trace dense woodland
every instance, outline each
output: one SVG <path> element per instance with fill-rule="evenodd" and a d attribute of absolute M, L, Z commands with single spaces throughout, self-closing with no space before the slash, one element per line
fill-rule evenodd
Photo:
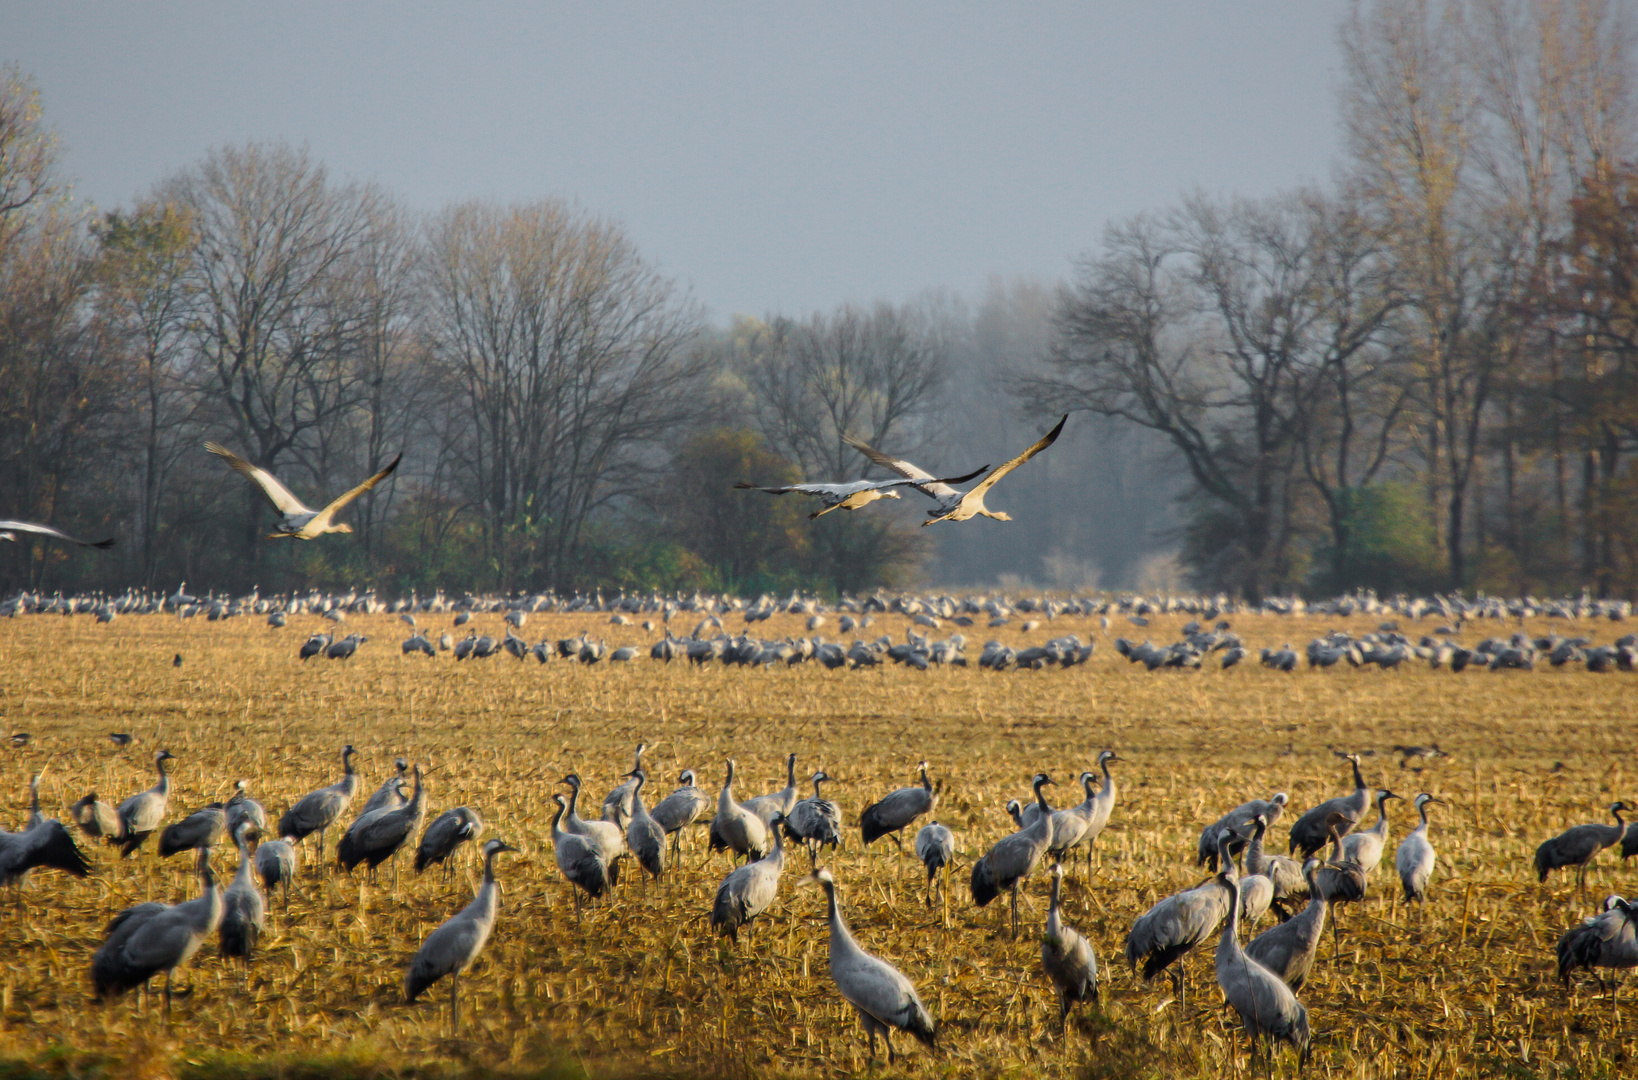
<path fill-rule="evenodd" d="M 1633 9 L 1615 0 L 1378 0 L 1358 5 L 1342 27 L 1338 106 L 1346 147 L 1329 183 L 1258 199 L 1195 192 L 1083 239 L 1066 282 L 996 281 L 980 298 L 945 295 L 716 322 L 641 253 L 617 223 L 574 201 L 464 202 L 423 214 L 283 143 L 219 147 L 111 212 L 74 201 L 46 109 L 25 71 L 0 70 L 0 513 L 121 540 L 108 555 L 21 541 L 0 554 L 0 586 L 54 589 L 190 582 L 190 590 L 317 584 L 417 589 L 864 589 L 901 582 L 1154 589 L 1185 585 L 1246 595 L 1350 588 L 1638 594 L 1638 126 Z M 951 475 L 1010 458 L 1066 411 L 1075 413 L 1060 443 L 997 488 L 990 502 L 1018 520 L 917 528 L 920 496 L 808 521 L 813 504 L 733 490 L 730 483 L 873 476 L 844 433 Z M 229 446 L 320 503 L 404 452 L 398 475 L 349 509 L 355 535 L 299 544 L 263 540 L 272 515 L 245 483 L 200 447 L 207 438 Z"/>

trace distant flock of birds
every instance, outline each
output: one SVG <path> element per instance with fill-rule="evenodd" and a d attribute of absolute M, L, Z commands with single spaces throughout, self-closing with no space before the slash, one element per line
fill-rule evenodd
<path fill-rule="evenodd" d="M 1285 792 L 1244 801 L 1201 829 L 1192 857 L 1214 876 L 1160 900 L 1135 919 L 1124 943 L 1125 960 L 1148 981 L 1166 973 L 1187 1003 L 1181 959 L 1216 936 L 1216 983 L 1256 1044 L 1288 1043 L 1306 1062 L 1312 1039 L 1308 1012 L 1297 996 L 1314 968 L 1328 917 L 1335 941 L 1343 906 L 1362 901 L 1391 841 L 1388 803 L 1403 796 L 1365 782 L 1359 753 L 1339 753 L 1351 766 L 1353 790 L 1309 808 L 1288 828 L 1289 855 L 1267 852 L 1264 838 L 1290 805 Z M 788 754 L 784 789 L 742 800 L 735 791 L 736 763 L 728 759 L 722 786 L 714 796 L 699 787 L 693 769 L 681 772 L 678 786 L 649 806 L 641 743 L 632 768 L 603 798 L 596 819 L 580 816 L 583 781 L 576 772 L 564 775 L 551 826 L 555 863 L 575 899 L 575 918 L 618 886 L 628 857 L 649 878 L 663 880 L 690 826 L 708 826 L 708 848 L 743 861 L 723 877 L 708 908 L 711 927 L 736 940 L 776 903 L 784 873 L 787 843 L 803 848 L 827 904 L 830 973 L 838 993 L 857 1011 L 875 1057 L 878 1034 L 894 1061 L 893 1032 L 905 1032 L 932 1048 L 938 1028 L 914 986 L 896 966 L 866 949 L 847 926 L 832 871 L 818 866 L 821 853 L 845 842 L 842 809 L 824 795 L 825 771 L 809 773 L 810 796 L 798 782 L 797 755 Z M 317 835 L 316 872 L 323 872 L 325 844 L 364 789 L 353 746 L 347 745 L 339 780 L 295 799 L 269 830 L 269 815 L 238 781 L 232 796 L 169 823 L 172 754 L 162 748 L 153 757 L 158 782 L 114 806 L 90 792 L 69 809 L 77 831 L 134 857 L 157 831 L 159 858 L 195 851 L 200 893 L 179 903 L 141 903 L 115 914 L 90 964 L 96 997 L 114 998 L 164 975 L 165 1012 L 170 1015 L 172 976 L 214 935 L 222 955 L 249 964 L 268 917 L 267 893 L 282 890 L 286 908 L 306 837 Z M 1054 780 L 1044 770 L 1032 778 L 1030 799 L 1007 804 L 1015 828 L 972 862 L 969 888 L 978 908 L 1009 893 L 1011 934 L 1019 933 L 1019 892 L 1028 878 L 1044 869 L 1051 877 L 1051 898 L 1041 937 L 1041 969 L 1058 996 L 1061 1033 L 1075 1005 L 1097 999 L 1101 973 L 1092 945 L 1065 915 L 1061 881 L 1083 856 L 1090 874 L 1092 848 L 1114 814 L 1119 790 L 1110 766 L 1124 759 L 1107 749 L 1077 778 L 1080 800 L 1055 809 L 1045 795 Z M 416 874 L 442 864 L 486 829 L 482 816 L 470 806 L 449 808 L 429 823 L 423 768 L 398 757 L 395 773 L 369 795 L 335 843 L 335 860 L 349 874 L 362 863 L 371 874 L 411 849 Z M 459 1026 L 458 979 L 483 952 L 501 907 L 495 859 L 517 848 L 492 838 L 483 845 L 484 875 L 475 898 L 428 935 L 405 969 L 403 987 L 410 1003 L 448 975 L 452 1026 Z M 1558 971 L 1567 987 L 1576 971 L 1638 967 L 1638 914 L 1627 900 L 1614 896 L 1557 942 Z M 30 785 L 30 815 L 22 831 L 0 833 L 0 883 L 19 889 L 32 870 L 51 867 L 82 878 L 93 870 L 69 829 L 41 812 L 38 774 Z M 1627 825 L 1628 803 L 1610 805 L 1614 824 L 1580 824 L 1540 844 L 1533 867 L 1542 882 L 1555 870 L 1573 869 L 1584 899 L 1586 868 L 1601 851 L 1619 844 L 1624 858 L 1638 853 L 1638 824 Z M 888 837 L 903 851 L 905 831 L 933 813 L 941 793 L 922 761 L 915 782 L 884 795 L 861 811 L 856 823 L 863 845 Z M 1396 847 L 1393 862 L 1406 903 L 1425 903 L 1436 862 L 1428 808 L 1442 801 L 1425 791 L 1413 799 L 1419 823 Z M 926 906 L 940 896 L 949 926 L 948 880 L 958 845 L 950 827 L 931 818 L 914 835 L 912 849 L 926 870 Z M 238 871 L 224 888 L 211 870 L 210 849 L 226 839 L 238 850 Z M 1278 920 L 1242 945 L 1243 931 L 1271 913 Z M 1439 755 L 1437 748 L 1399 747 L 1403 761 Z M 136 741 L 128 732 L 109 735 L 122 750 Z"/>

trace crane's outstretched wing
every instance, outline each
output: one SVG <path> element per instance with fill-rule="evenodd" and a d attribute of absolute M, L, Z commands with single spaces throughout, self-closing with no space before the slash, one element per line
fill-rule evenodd
<path fill-rule="evenodd" d="M 844 435 L 845 441 L 870 459 L 874 463 L 907 479 L 913 487 L 932 498 L 940 500 L 959 495 L 949 484 L 963 482 L 982 472 L 983 468 L 960 478 L 939 479 L 910 462 L 890 457 L 860 440 Z"/>
<path fill-rule="evenodd" d="M 0 520 L 0 538 L 14 541 L 15 537 L 10 533 L 23 532 L 55 538 L 77 545 L 106 549 L 114 545 L 115 539 L 111 537 L 100 541 L 85 541 L 50 526 L 19 520 Z"/>
<path fill-rule="evenodd" d="M 266 470 L 252 464 L 218 444 L 206 442 L 204 449 L 225 459 L 233 469 L 251 480 L 256 484 L 275 508 L 283 515 L 312 513 L 279 480 Z"/>
<path fill-rule="evenodd" d="M 332 517 L 349 503 L 374 487 L 393 473 L 401 461 L 402 453 L 399 453 L 388 465 L 354 488 L 333 500 L 320 513 L 326 518 Z"/>
<path fill-rule="evenodd" d="M 976 485 L 969 494 L 976 494 L 981 496 L 1002 478 L 1053 444 L 1061 432 L 1067 420 L 1066 413 L 1055 426 L 1039 440 L 1021 454 L 998 467 Z"/>
<path fill-rule="evenodd" d="M 791 492 L 813 495 L 824 495 L 840 498 L 863 491 L 884 490 L 905 486 L 921 487 L 923 482 L 916 479 L 894 479 L 877 481 L 863 480 L 841 483 L 801 483 L 778 487 L 763 487 L 740 481 L 732 486 L 737 489 L 762 491 L 771 494 L 780 495 Z M 985 465 L 965 476 L 931 481 L 939 484 L 964 482 L 982 473 L 989 466 Z"/>

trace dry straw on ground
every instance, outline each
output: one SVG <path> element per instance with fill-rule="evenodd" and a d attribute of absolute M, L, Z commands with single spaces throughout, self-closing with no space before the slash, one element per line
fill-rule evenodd
<path fill-rule="evenodd" d="M 849 828 L 847 849 L 828 856 L 856 936 L 909 974 L 941 1026 L 936 1054 L 903 1039 L 900 1069 L 915 1076 L 1263 1076 L 1215 991 L 1209 946 L 1185 961 L 1191 992 L 1183 1009 L 1164 980 L 1145 986 L 1119 962 L 1126 928 L 1155 899 L 1202 878 L 1191 857 L 1200 825 L 1242 799 L 1287 789 L 1297 810 L 1350 787 L 1345 766 L 1326 750 L 1436 742 L 1452 755 L 1415 776 L 1389 754 L 1365 759 L 1367 776 L 1407 796 L 1432 790 L 1439 866 L 1425 911 L 1398 904 L 1390 853 L 1414 819 L 1397 803 L 1388 858 L 1303 993 L 1316 1034 L 1312 1074 L 1338 1077 L 1631 1076 L 1638 1072 L 1638 1033 L 1613 994 L 1584 978 L 1567 994 L 1555 979 L 1553 942 L 1588 911 L 1565 875 L 1539 887 L 1529 868 L 1534 844 L 1569 824 L 1602 819 L 1608 802 L 1638 796 L 1628 776 L 1637 677 L 1580 672 L 1266 671 L 1148 672 L 1115 656 L 1106 632 L 1090 665 L 1068 671 L 732 669 L 639 661 L 625 666 L 400 658 L 395 618 L 349 619 L 373 638 L 352 662 L 296 661 L 308 617 L 275 631 L 254 620 L 123 618 L 112 624 L 38 616 L 0 622 L 0 696 L 7 728 L 34 734 L 24 749 L 0 749 L 0 824 L 22 825 L 28 776 L 49 762 L 43 793 L 54 814 L 93 787 L 111 801 L 151 784 L 151 754 L 163 745 L 176 754 L 172 817 L 226 794 L 241 776 L 275 816 L 296 796 L 335 777 L 341 743 L 355 742 L 371 789 L 398 753 L 432 766 L 429 813 L 467 802 L 523 854 L 502 857 L 503 911 L 487 953 L 463 983 L 464 1027 L 453 1037 L 439 990 L 412 1008 L 401 1003 L 402 968 L 424 935 L 469 898 L 477 877 L 469 855 L 452 879 L 384 869 L 379 886 L 309 865 L 287 915 L 274 900 L 261 950 L 245 973 L 205 947 L 178 980 L 193 987 L 166 1032 L 156 1007 L 92 1001 L 87 966 L 109 916 L 134 901 L 182 899 L 197 890 L 184 857 L 160 862 L 153 843 L 124 863 L 98 848 L 91 880 L 39 873 L 0 921 L 0 1061 L 38 1060 L 54 1046 L 113 1056 L 154 1075 L 239 1053 L 270 1062 L 343 1052 L 390 1068 L 428 1060 L 520 1071 L 566 1057 L 601 1075 L 849 1076 L 867 1067 L 862 1031 L 828 979 L 821 893 L 795 887 L 807 860 L 796 854 L 774 910 L 738 948 L 712 935 L 705 918 L 727 859 L 706 859 L 703 829 L 689 836 L 683 865 L 658 889 L 631 878 L 578 926 L 550 850 L 550 796 L 573 768 L 600 797 L 646 738 L 655 787 L 668 791 L 684 766 L 715 790 L 727 755 L 740 761 L 743 795 L 782 787 L 784 753 L 832 773 Z M 1088 875 L 1079 867 L 1067 885 L 1068 918 L 1091 937 L 1103 970 L 1104 1004 L 1075 1014 L 1067 1041 L 1056 1036 L 1056 1005 L 1037 963 L 1048 876 L 1036 875 L 1019 940 L 1004 933 L 1005 902 L 973 909 L 964 882 L 973 860 L 1010 827 L 1001 808 L 1039 768 L 1054 774 L 1060 803 L 1103 746 L 1119 750 L 1120 801 Z M 922 904 L 922 867 L 885 841 L 860 850 L 855 816 L 871 798 L 909 781 L 921 757 L 947 785 L 937 814 L 959 837 L 949 928 Z M 1248 617 L 1235 622 L 1249 645 L 1280 644 L 1347 623 Z M 649 640 L 637 627 L 603 627 L 580 616 L 535 617 L 530 636 L 591 630 L 617 643 Z M 1591 875 L 1593 897 L 1634 890 L 1634 871 L 1606 852 Z M 1078 619 L 996 632 L 1014 642 L 1095 628 Z M 757 627 L 764 636 L 802 632 L 794 616 Z M 1165 618 L 1144 633 L 1170 641 L 1181 621 Z M 116 752 L 106 732 L 135 732 L 136 746 Z M 1272 1071 L 1294 1075 L 1295 1059 L 1282 1050 Z M 479 615 L 475 624 L 500 636 L 500 618 Z M 1607 637 L 1611 627 L 1550 625 Z"/>

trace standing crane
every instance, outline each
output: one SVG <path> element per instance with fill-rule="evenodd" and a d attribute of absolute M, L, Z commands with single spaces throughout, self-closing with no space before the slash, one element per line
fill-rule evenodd
<path fill-rule="evenodd" d="M 1304 873 L 1308 882 L 1309 902 L 1303 910 L 1288 920 L 1266 930 L 1246 947 L 1247 955 L 1273 972 L 1295 991 L 1300 990 L 1312 968 L 1324 930 L 1328 904 L 1325 894 L 1314 882 L 1313 875 L 1320 865 L 1319 859 L 1311 857 L 1304 865 Z"/>
<path fill-rule="evenodd" d="M 671 839 L 673 853 L 680 855 L 680 835 L 682 830 L 695 822 L 711 804 L 711 797 L 696 785 L 696 775 L 692 769 L 682 770 L 679 776 L 680 786 L 655 805 L 649 815 Z"/>
<path fill-rule="evenodd" d="M 827 845 L 836 850 L 841 842 L 841 810 L 835 802 L 824 799 L 820 787 L 821 783 L 833 779 L 825 772 L 819 769 L 810 778 L 814 788 L 814 795 L 797 802 L 785 818 L 784 829 L 786 838 L 802 842 L 810 855 L 810 867 L 816 864 L 817 851 Z"/>
<path fill-rule="evenodd" d="M 1265 1036 L 1273 1042 L 1288 1042 L 1298 1054 L 1300 1064 L 1306 1064 L 1310 1053 L 1310 1030 L 1307 1011 L 1296 998 L 1290 987 L 1266 967 L 1246 955 L 1238 943 L 1239 909 L 1235 869 L 1231 858 L 1220 854 L 1221 870 L 1213 883 L 1228 894 L 1228 915 L 1220 936 L 1215 959 L 1217 982 L 1227 1001 L 1238 1013 L 1255 1049 L 1259 1040 Z"/>
<path fill-rule="evenodd" d="M 553 800 L 559 808 L 552 821 L 552 834 L 555 860 L 560 871 L 571 884 L 594 900 L 602 896 L 610 884 L 608 868 L 600 849 L 587 837 L 560 829 L 560 823 L 566 812 L 566 802 L 561 794 L 553 794 Z M 576 917 L 578 922 L 580 910 L 579 892 L 574 892 Z"/>
<path fill-rule="evenodd" d="M 1376 795 L 1375 802 L 1378 813 L 1378 820 L 1371 828 L 1362 830 L 1356 829 L 1343 838 L 1343 853 L 1361 866 L 1368 876 L 1380 863 L 1388 836 L 1389 822 L 1386 810 L 1386 801 L 1403 798 L 1386 789 L 1380 789 Z"/>
<path fill-rule="evenodd" d="M 1431 803 L 1445 801 L 1425 792 L 1415 796 L 1414 805 L 1420 816 L 1420 823 L 1400 844 L 1396 853 L 1396 867 L 1403 885 L 1406 902 L 1425 902 L 1426 888 L 1436 861 L 1434 850 L 1428 838 L 1429 821 L 1426 807 Z"/>
<path fill-rule="evenodd" d="M 1056 989 L 1060 1006 L 1060 1036 L 1067 1033 L 1067 1017 L 1074 1003 L 1097 999 L 1098 975 L 1095 957 L 1087 939 L 1062 920 L 1061 884 L 1064 873 L 1061 864 L 1052 866 L 1052 892 L 1041 952 L 1043 967 Z"/>
<path fill-rule="evenodd" d="M 156 752 L 154 760 L 159 779 L 152 788 L 129 797 L 119 804 L 117 811 L 120 819 L 120 845 L 122 858 L 129 858 L 157 828 L 164 818 L 172 785 L 166 763 L 175 758 L 166 748 Z"/>
<path fill-rule="evenodd" d="M 572 788 L 564 824 L 569 831 L 584 836 L 598 847 L 608 870 L 610 885 L 617 885 L 620 877 L 620 865 L 618 861 L 626 852 L 624 831 L 618 824 L 604 820 L 586 821 L 578 815 L 577 808 L 582 782 L 580 775 L 571 772 L 564 777 L 563 783 Z"/>
<path fill-rule="evenodd" d="M 40 867 L 59 869 L 73 876 L 84 878 L 90 873 L 91 867 L 65 827 L 57 820 L 43 817 L 40 811 L 38 792 L 42 774 L 37 774 L 31 781 L 31 811 L 28 823 L 24 830 L 13 834 L 0 828 L 0 886 L 21 886 L 31 870 Z"/>
<path fill-rule="evenodd" d="M 1355 790 L 1351 795 L 1335 797 L 1318 804 L 1302 815 L 1292 826 L 1290 832 L 1290 852 L 1305 859 L 1323 847 L 1329 841 L 1329 819 L 1332 814 L 1341 814 L 1346 825 L 1340 829 L 1344 834 L 1364 815 L 1370 804 L 1370 790 L 1366 785 L 1359 766 L 1359 754 L 1339 752 L 1338 756 L 1349 762 L 1352 768 Z"/>
<path fill-rule="evenodd" d="M 914 846 L 916 854 L 926 867 L 928 872 L 926 901 L 928 908 L 932 906 L 936 878 L 942 869 L 944 880 L 938 888 L 943 898 L 946 927 L 948 923 L 948 884 L 949 870 L 954 854 L 954 836 L 948 827 L 935 820 L 918 830 Z"/>
<path fill-rule="evenodd" d="M 396 808 L 378 810 L 361 816 L 351 824 L 337 845 L 338 862 L 349 874 L 359 862 L 367 863 L 373 881 L 378 866 L 393 857 L 420 828 L 425 815 L 425 797 L 422 767 L 417 764 L 413 768 L 414 789 L 408 802 Z M 393 862 L 394 882 L 396 886 L 396 861 Z"/>
<path fill-rule="evenodd" d="M 790 814 L 800 793 L 795 774 L 796 754 L 791 752 L 787 757 L 787 786 L 780 791 L 752 798 L 743 803 L 744 808 L 759 817 L 765 825 L 771 825 L 773 817 L 777 814 Z"/>
<path fill-rule="evenodd" d="M 426 827 L 417 848 L 414 863 L 416 873 L 420 874 L 430 865 L 443 864 L 446 875 L 449 869 L 448 860 L 461 844 L 476 839 L 484 830 L 484 823 L 475 810 L 466 806 L 459 806 L 445 811 Z"/>
<path fill-rule="evenodd" d="M 1215 932 L 1236 904 L 1213 877 L 1200 885 L 1171 895 L 1158 902 L 1135 921 L 1125 943 L 1125 955 L 1134 970 L 1142 960 L 1144 981 L 1151 981 Z M 1232 868 L 1229 847 L 1235 835 L 1233 828 L 1223 828 L 1218 836 L 1219 864 Z M 1179 990 L 1180 1004 L 1186 1003 L 1186 986 L 1183 973 L 1180 969 L 1171 976 Z"/>
<path fill-rule="evenodd" d="M 395 759 L 395 773 L 386 780 L 380 786 L 367 800 L 360 812 L 360 817 L 378 810 L 395 809 L 404 805 L 408 798 L 403 790 L 407 787 L 409 763 L 405 757 L 400 756 Z"/>
<path fill-rule="evenodd" d="M 1272 886 L 1271 904 L 1277 906 L 1282 920 L 1290 916 L 1283 902 L 1308 890 L 1301 864 L 1287 856 L 1266 854 L 1263 843 L 1268 823 L 1266 815 L 1258 814 L 1254 819 L 1253 832 L 1244 849 L 1244 864 L 1248 874 L 1267 877 Z"/>
<path fill-rule="evenodd" d="M 255 867 L 264 887 L 270 891 L 282 884 L 284 897 L 284 910 L 288 910 L 289 889 L 298 869 L 300 852 L 299 841 L 294 837 L 286 836 L 276 840 L 266 841 L 258 845 L 254 857 Z"/>
<path fill-rule="evenodd" d="M 171 1008 L 173 971 L 193 956 L 207 936 L 216 931 L 224 912 L 223 896 L 209 865 L 209 848 L 199 848 L 197 869 L 201 882 L 201 896 L 173 905 L 150 902 L 127 908 L 111 921 L 103 944 L 92 957 L 92 979 L 97 998 L 105 999 L 144 985 L 156 974 L 165 972 L 164 1007 L 167 1018 Z"/>
<path fill-rule="evenodd" d="M 927 761 L 918 762 L 921 784 L 897 789 L 865 808 L 859 818 L 862 841 L 867 846 L 883 835 L 891 836 L 903 852 L 903 845 L 900 833 L 922 815 L 930 812 L 935 807 L 936 797 L 933 786 L 927 775 Z"/>
<path fill-rule="evenodd" d="M 1585 895 L 1585 873 L 1587 867 L 1599 852 L 1621 840 L 1626 827 L 1621 814 L 1630 807 L 1622 801 L 1609 805 L 1609 812 L 1614 816 L 1616 824 L 1612 826 L 1595 823 L 1576 826 L 1540 844 L 1535 854 L 1535 868 L 1540 881 L 1545 882 L 1549 873 L 1553 870 L 1569 866 L 1577 867 L 1577 883 L 1580 892 Z"/>
<path fill-rule="evenodd" d="M 223 912 L 219 926 L 221 952 L 226 956 L 239 958 L 247 964 L 265 924 L 265 899 L 252 874 L 253 862 L 249 849 L 247 835 L 253 827 L 248 821 L 240 823 L 232 835 L 239 854 L 239 865 L 235 877 L 223 894 Z"/>
<path fill-rule="evenodd" d="M 643 769 L 642 756 L 648 747 L 647 742 L 638 742 L 633 770 L 624 775 L 623 782 L 617 785 L 606 794 L 602 802 L 601 813 L 602 820 L 623 825 L 633 812 L 632 799 L 636 783 L 634 776 Z"/>
<path fill-rule="evenodd" d="M 1588 918 L 1562 935 L 1557 945 L 1559 975 L 1567 989 L 1575 971 L 1583 969 L 1593 971 L 1598 968 L 1627 969 L 1638 967 L 1638 910 L 1617 894 L 1606 898 L 1598 915 Z"/>
<path fill-rule="evenodd" d="M 1032 782 L 1040 812 L 1034 823 L 1005 837 L 994 845 L 989 852 L 975 863 L 971 877 L 971 892 L 976 905 L 983 908 L 1002 890 L 1011 890 L 1012 934 L 1017 936 L 1019 883 L 1031 873 L 1046 850 L 1051 838 L 1051 812 L 1042 794 L 1042 788 L 1053 783 L 1046 773 L 1037 773 Z"/>
<path fill-rule="evenodd" d="M 326 830 L 339 819 L 358 792 L 361 780 L 352 763 L 356 751 L 352 744 L 346 744 L 342 751 L 344 774 L 336 783 L 309 793 L 289 808 L 281 818 L 278 825 L 278 835 L 300 841 L 313 832 L 318 832 L 318 861 L 322 864 Z"/>
<path fill-rule="evenodd" d="M 1285 792 L 1278 792 L 1268 799 L 1253 799 L 1236 807 L 1202 830 L 1197 847 L 1197 866 L 1207 866 L 1214 874 L 1217 870 L 1217 837 L 1223 828 L 1238 828 L 1238 823 L 1253 820 L 1259 816 L 1264 817 L 1267 825 L 1272 825 L 1280 816 L 1289 799 Z"/>
<path fill-rule="evenodd" d="M 651 817 L 642 801 L 641 790 L 646 783 L 646 773 L 640 767 L 634 771 L 632 779 L 634 783 L 630 793 L 630 809 L 629 820 L 626 826 L 626 846 L 636 857 L 643 870 L 658 881 L 665 871 L 666 853 L 665 834 L 663 828 Z"/>
<path fill-rule="evenodd" d="M 875 1059 L 877 1034 L 881 1033 L 887 1044 L 889 1065 L 895 1064 L 896 1057 L 890 1033 L 895 1028 L 906 1031 L 929 1048 L 936 1048 L 936 1026 L 909 980 L 894 966 L 864 950 L 855 940 L 840 911 L 833 877 L 828 869 L 819 869 L 811 879 L 824 889 L 827 899 L 829 931 L 829 971 L 842 997 L 855 1008 L 870 1037 L 870 1054 Z"/>
<path fill-rule="evenodd" d="M 447 973 L 451 978 L 450 995 L 451 1033 L 459 1030 L 458 982 L 460 973 L 468 968 L 481 953 L 493 929 L 498 911 L 500 888 L 494 873 L 495 858 L 501 853 L 519 850 L 499 839 L 491 839 L 484 846 L 485 869 L 482 884 L 473 900 L 430 934 L 417 951 L 406 971 L 404 986 L 406 1001 L 412 1003 L 428 988 Z"/>
<path fill-rule="evenodd" d="M 729 759 L 724 783 L 718 798 L 718 810 L 711 826 L 710 851 L 730 849 L 736 854 L 755 859 L 761 859 L 768 851 L 768 830 L 762 819 L 735 799 L 732 788 L 736 769 L 735 760 Z"/>
<path fill-rule="evenodd" d="M 776 813 L 773 825 L 773 848 L 765 857 L 732 870 L 719 885 L 710 916 L 711 926 L 737 942 L 739 927 L 747 927 L 770 907 L 777 896 L 778 885 L 784 866 L 783 840 L 778 828 L 785 820 L 783 813 Z"/>

